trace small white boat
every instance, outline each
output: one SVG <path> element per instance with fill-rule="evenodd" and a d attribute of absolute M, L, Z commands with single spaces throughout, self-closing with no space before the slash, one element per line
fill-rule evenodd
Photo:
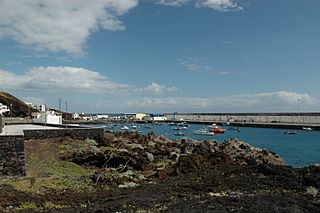
<path fill-rule="evenodd" d="M 190 125 L 185 122 L 181 122 L 183 123 L 178 123 L 177 126 L 184 127 L 189 127 Z"/>
<path fill-rule="evenodd" d="M 125 126 L 123 126 L 122 125 L 121 130 L 129 130 L 129 127 Z"/>
<path fill-rule="evenodd" d="M 189 128 L 185 126 L 183 126 L 178 129 L 183 130 L 187 130 Z"/>
<path fill-rule="evenodd" d="M 311 131 L 314 130 L 310 127 L 304 127 L 302 129 L 307 131 Z"/>
<path fill-rule="evenodd" d="M 196 135 L 201 135 L 210 136 L 214 135 L 214 132 L 210 132 L 205 129 L 198 129 L 200 130 L 195 130 L 194 133 Z"/>
<path fill-rule="evenodd" d="M 212 124 L 207 127 L 209 128 L 213 128 L 217 127 L 217 124 L 215 123 Z"/>
<path fill-rule="evenodd" d="M 136 125 L 132 125 L 131 128 L 133 129 L 137 129 L 137 126 Z"/>
<path fill-rule="evenodd" d="M 179 136 L 184 136 L 184 133 L 180 132 L 175 132 L 174 135 Z"/>

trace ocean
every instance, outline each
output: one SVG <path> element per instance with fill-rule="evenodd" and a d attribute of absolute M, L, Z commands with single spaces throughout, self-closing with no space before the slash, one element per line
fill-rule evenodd
<path fill-rule="evenodd" d="M 190 124 L 187 130 L 179 130 L 185 135 L 181 136 L 177 136 L 173 133 L 177 132 L 171 128 L 174 128 L 168 124 L 156 125 L 133 123 L 128 124 L 117 124 L 117 126 L 110 125 L 106 126 L 102 125 L 93 125 L 96 127 L 103 127 L 107 130 L 118 131 L 123 131 L 120 126 L 126 126 L 143 134 L 148 134 L 149 132 L 153 132 L 159 136 L 161 135 L 175 140 L 179 140 L 184 137 L 188 137 L 200 141 L 214 139 L 220 142 L 233 138 L 237 138 L 253 146 L 268 149 L 280 155 L 288 166 L 297 167 L 303 167 L 312 165 L 316 163 L 320 163 L 320 131 L 315 131 L 295 130 L 296 134 L 284 134 L 284 132 L 293 130 L 283 129 L 237 127 L 227 126 L 223 126 L 227 131 L 223 134 L 216 134 L 212 136 L 196 135 L 195 136 L 194 131 L 202 128 L 206 128 L 208 125 L 196 124 Z M 133 129 L 132 126 L 136 126 L 136 129 Z"/>

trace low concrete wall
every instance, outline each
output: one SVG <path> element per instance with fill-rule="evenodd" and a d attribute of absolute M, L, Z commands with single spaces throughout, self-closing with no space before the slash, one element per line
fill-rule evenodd
<path fill-rule="evenodd" d="M 32 123 L 32 119 L 26 118 L 22 118 L 12 117 L 14 118 L 7 117 L 3 117 L 3 123 L 7 125 L 16 124 L 28 124 Z"/>
<path fill-rule="evenodd" d="M 14 176 L 25 175 L 25 163 L 24 144 L 24 140 L 23 136 L 1 136 L 0 139 L 0 176 Z"/>
<path fill-rule="evenodd" d="M 91 139 L 98 140 L 96 141 L 102 140 L 102 139 L 104 135 L 104 130 L 99 128 L 80 128 L 82 129 L 76 128 L 71 128 L 67 129 L 58 129 L 38 130 L 24 130 L 24 139 L 26 140 L 35 139 L 33 140 L 39 139 L 58 138 L 65 137 L 69 137 L 75 139 L 84 140 L 88 138 Z"/>

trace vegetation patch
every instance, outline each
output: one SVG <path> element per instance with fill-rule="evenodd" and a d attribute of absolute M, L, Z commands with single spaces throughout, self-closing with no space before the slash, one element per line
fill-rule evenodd
<path fill-rule="evenodd" d="M 33 210 L 37 208 L 37 204 L 33 202 L 23 202 L 25 203 L 21 203 L 18 207 L 15 208 L 16 211 L 20 211 Z"/>
<path fill-rule="evenodd" d="M 62 209 L 67 207 L 66 205 L 58 204 L 54 203 L 50 201 L 49 202 L 45 202 L 43 205 L 44 208 L 47 209 Z"/>
<path fill-rule="evenodd" d="M 77 190 L 91 187 L 91 179 L 93 171 L 71 162 L 65 161 L 60 159 L 60 153 L 64 151 L 66 152 L 81 148 L 87 148 L 90 146 L 84 141 L 72 141 L 69 139 L 59 140 L 61 139 L 50 139 L 42 141 L 26 141 L 26 166 L 27 176 L 25 177 L 8 178 L 0 180 L 0 184 L 7 184 L 12 186 L 17 190 L 23 191 L 40 192 L 50 189 L 56 189 L 60 190 L 65 189 L 72 189 Z"/>

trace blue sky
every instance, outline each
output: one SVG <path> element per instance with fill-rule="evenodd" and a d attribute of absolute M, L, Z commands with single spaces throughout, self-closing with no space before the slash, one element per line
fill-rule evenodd
<path fill-rule="evenodd" d="M 316 0 L 148 0 L 95 0 L 89 2 L 85 0 L 53 1 L 29 0 L 20 1 L 0 0 L 0 90 L 9 92 L 26 101 L 37 103 L 44 103 L 57 108 L 59 97 L 68 102 L 68 110 L 80 112 L 241 112 L 309 111 L 320 111 L 320 97 L 318 93 L 320 77 L 320 1 Z"/>

